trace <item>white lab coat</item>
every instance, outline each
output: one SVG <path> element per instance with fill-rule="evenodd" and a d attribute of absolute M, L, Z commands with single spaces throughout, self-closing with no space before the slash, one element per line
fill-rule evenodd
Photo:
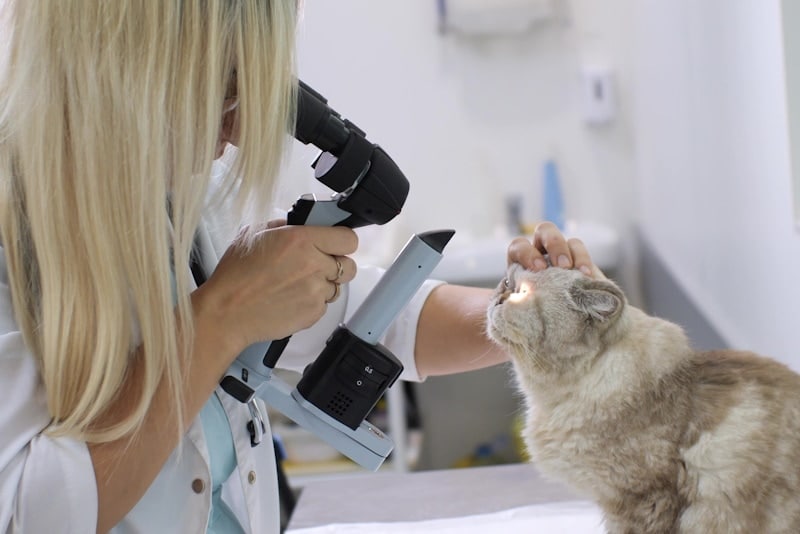
<path fill-rule="evenodd" d="M 34 534 L 55 532 L 84 534 L 95 531 L 97 512 L 97 492 L 92 463 L 85 443 L 65 438 L 52 438 L 43 433 L 48 421 L 44 389 L 34 361 L 13 318 L 5 260 L 0 248 L 0 532 Z M 137 505 L 112 532 L 119 533 L 205 533 L 210 503 L 208 451 L 199 417 L 190 427 L 152 485 Z M 223 497 L 236 514 L 246 531 L 260 534 L 279 532 L 279 512 L 274 453 L 268 428 L 264 443 L 253 448 L 245 425 L 250 419 L 248 409 L 223 392 L 220 397 L 230 422 L 237 456 L 238 468 L 224 486 Z M 314 327 L 294 335 L 278 365 L 300 370 L 318 354 L 329 334 L 357 308 L 383 272 L 375 268 L 361 268 L 355 280 Z M 403 380 L 420 380 L 412 357 L 417 320 L 425 298 L 438 282 L 429 281 L 423 286 L 389 329 L 382 342 L 404 362 Z M 211 261 L 225 249 L 212 238 L 214 253 L 204 255 L 205 261 Z"/>

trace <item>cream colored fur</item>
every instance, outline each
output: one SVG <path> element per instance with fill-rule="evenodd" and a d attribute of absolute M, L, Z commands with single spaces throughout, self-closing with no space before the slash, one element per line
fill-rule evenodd
<path fill-rule="evenodd" d="M 565 482 L 597 502 L 604 512 L 609 533 L 800 533 L 800 377 L 781 363 L 749 353 L 734 351 L 693 352 L 681 328 L 628 305 L 622 291 L 610 280 L 588 278 L 577 271 L 552 268 L 537 274 L 512 265 L 507 278 L 497 289 L 487 312 L 488 335 L 511 352 L 518 385 L 528 404 L 524 439 L 533 462 L 544 472 Z"/>

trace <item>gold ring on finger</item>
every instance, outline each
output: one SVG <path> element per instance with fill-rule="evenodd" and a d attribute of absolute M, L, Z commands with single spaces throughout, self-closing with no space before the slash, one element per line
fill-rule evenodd
<path fill-rule="evenodd" d="M 328 304 L 332 303 L 337 300 L 340 294 L 340 284 L 336 282 L 332 282 L 334 286 L 334 292 L 332 296 L 324 302 Z"/>
<path fill-rule="evenodd" d="M 344 273 L 344 268 L 341 261 L 336 257 L 334 257 L 336 264 L 337 270 L 337 274 L 334 280 L 334 282 L 339 282 Z"/>

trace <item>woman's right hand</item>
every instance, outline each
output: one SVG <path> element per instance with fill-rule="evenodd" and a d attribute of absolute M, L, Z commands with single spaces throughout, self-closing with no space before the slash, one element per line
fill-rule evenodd
<path fill-rule="evenodd" d="M 356 273 L 356 263 L 348 256 L 356 251 L 359 239 L 353 230 L 345 227 L 297 226 L 283 225 L 282 221 L 273 221 L 257 232 L 248 247 L 241 237 L 234 241 L 220 260 L 214 272 L 193 296 L 193 301 L 200 301 L 194 312 L 210 314 L 211 321 L 206 317 L 205 325 L 212 324 L 220 336 L 225 336 L 233 344 L 231 348 L 235 355 L 252 343 L 283 338 L 312 325 L 324 315 L 329 300 L 337 295 L 335 284 L 343 284 L 352 280 Z M 337 260 L 341 263 L 341 277 L 339 271 Z"/>

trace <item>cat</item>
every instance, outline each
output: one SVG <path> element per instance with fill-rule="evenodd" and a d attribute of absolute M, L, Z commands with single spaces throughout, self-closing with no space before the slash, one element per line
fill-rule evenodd
<path fill-rule="evenodd" d="M 531 460 L 544 474 L 560 480 L 597 503 L 603 512 L 605 529 L 613 534 L 687 533 L 800 533 L 800 376 L 779 362 L 747 352 L 728 350 L 694 352 L 680 326 L 649 315 L 628 303 L 620 287 L 599 273 L 593 278 L 576 271 L 552 267 L 534 274 L 513 263 L 492 297 L 487 310 L 487 335 L 511 354 L 513 373 L 527 408 L 523 437 Z"/>

